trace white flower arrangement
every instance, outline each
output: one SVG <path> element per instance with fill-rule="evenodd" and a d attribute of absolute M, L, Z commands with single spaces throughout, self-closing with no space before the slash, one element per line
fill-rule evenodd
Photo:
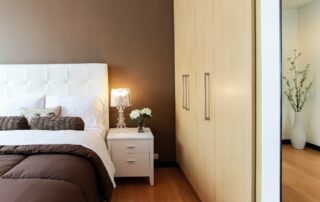
<path fill-rule="evenodd" d="M 135 120 L 139 118 L 140 116 L 140 110 L 136 109 L 137 110 L 133 110 L 130 114 L 130 118 L 133 120 Z"/>
<path fill-rule="evenodd" d="M 133 120 L 137 121 L 139 128 L 139 132 L 144 132 L 143 129 L 144 119 L 146 118 L 150 118 L 152 117 L 152 113 L 151 109 L 147 108 L 144 108 L 140 110 L 138 109 L 133 110 L 130 114 L 130 118 Z"/>
<path fill-rule="evenodd" d="M 147 108 L 142 108 L 144 109 L 140 110 L 140 114 L 150 116 L 151 117 L 152 116 L 152 112 L 151 109 Z"/>
<path fill-rule="evenodd" d="M 130 118 L 133 120 L 137 120 L 141 118 L 145 118 L 148 117 L 148 118 L 152 117 L 152 113 L 151 109 L 147 108 L 144 108 L 140 110 L 138 109 L 133 110 L 130 114 Z"/>

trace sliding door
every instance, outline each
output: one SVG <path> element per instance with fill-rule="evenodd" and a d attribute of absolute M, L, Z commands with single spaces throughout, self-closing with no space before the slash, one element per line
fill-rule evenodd
<path fill-rule="evenodd" d="M 254 80 L 255 76 L 254 23 L 254 5 L 252 0 L 205 0 L 201 1 L 195 0 L 175 0 L 175 39 L 176 87 L 177 161 L 201 199 L 205 201 L 231 201 L 242 202 L 254 201 L 254 184 L 255 178 L 254 163 L 255 98 L 255 85 Z M 184 97 L 187 97 L 190 108 L 184 109 Z"/>

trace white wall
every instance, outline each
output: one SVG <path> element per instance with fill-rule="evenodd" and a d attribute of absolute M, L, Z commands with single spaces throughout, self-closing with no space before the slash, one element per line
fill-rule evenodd
<path fill-rule="evenodd" d="M 320 146 L 320 93 L 316 92 L 320 90 L 320 82 L 317 82 L 318 78 L 320 75 L 320 0 L 317 0 L 312 3 L 298 9 L 299 48 L 303 52 L 303 56 L 299 64 L 304 65 L 310 64 L 311 72 L 310 76 L 312 76 L 314 84 L 312 90 L 311 88 L 309 99 L 304 112 L 304 124 L 307 136 L 307 141 L 310 143 L 315 144 Z"/>
<path fill-rule="evenodd" d="M 283 9 L 282 12 L 282 65 L 283 75 L 288 75 L 288 70 L 290 67 L 289 62 L 288 64 L 287 58 L 291 56 L 293 54 L 293 50 L 295 49 L 299 49 L 298 44 L 298 10 L 296 9 Z M 293 122 L 294 118 L 294 112 L 290 106 L 290 104 L 286 97 L 283 94 L 282 109 L 282 138 L 285 139 L 289 139 L 290 127 L 292 127 Z M 285 87 L 285 85 L 283 82 L 283 86 Z"/>
<path fill-rule="evenodd" d="M 287 57 L 291 56 L 295 48 L 304 53 L 299 62 L 300 67 L 310 64 L 311 71 L 309 75 L 313 80 L 314 84 L 311 90 L 306 104 L 302 112 L 304 119 L 304 125 L 307 137 L 307 141 L 310 143 L 315 144 L 320 146 L 320 94 L 316 92 L 320 87 L 320 82 L 317 82 L 317 75 L 320 75 L 320 0 L 318 0 L 297 9 L 283 9 L 283 74 L 287 75 L 289 65 L 286 59 Z M 283 139 L 289 139 L 290 135 L 290 131 L 294 118 L 294 113 L 285 95 L 283 98 L 283 125 L 282 129 Z"/>

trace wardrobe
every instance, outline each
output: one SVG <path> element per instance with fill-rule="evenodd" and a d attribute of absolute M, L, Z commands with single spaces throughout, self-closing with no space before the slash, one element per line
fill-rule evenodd
<path fill-rule="evenodd" d="M 255 29 L 254 25 L 255 7 L 253 0 L 174 0 L 175 52 L 176 132 L 176 159 L 182 170 L 201 200 L 205 202 L 249 202 L 255 200 L 255 54 Z"/>

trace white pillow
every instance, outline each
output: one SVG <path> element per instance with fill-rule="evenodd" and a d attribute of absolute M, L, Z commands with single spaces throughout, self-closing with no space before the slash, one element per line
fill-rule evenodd
<path fill-rule="evenodd" d="M 46 103 L 45 107 L 50 108 L 58 106 L 61 106 L 60 116 L 82 117 L 85 124 L 85 128 L 104 128 L 103 120 L 104 106 L 105 101 L 104 101 L 103 97 L 93 96 L 46 96 Z"/>
<path fill-rule="evenodd" d="M 23 97 L 0 97 L 0 116 L 19 116 L 21 115 L 20 108 L 24 107 L 31 108 L 44 108 L 45 96 L 27 96 Z"/>

